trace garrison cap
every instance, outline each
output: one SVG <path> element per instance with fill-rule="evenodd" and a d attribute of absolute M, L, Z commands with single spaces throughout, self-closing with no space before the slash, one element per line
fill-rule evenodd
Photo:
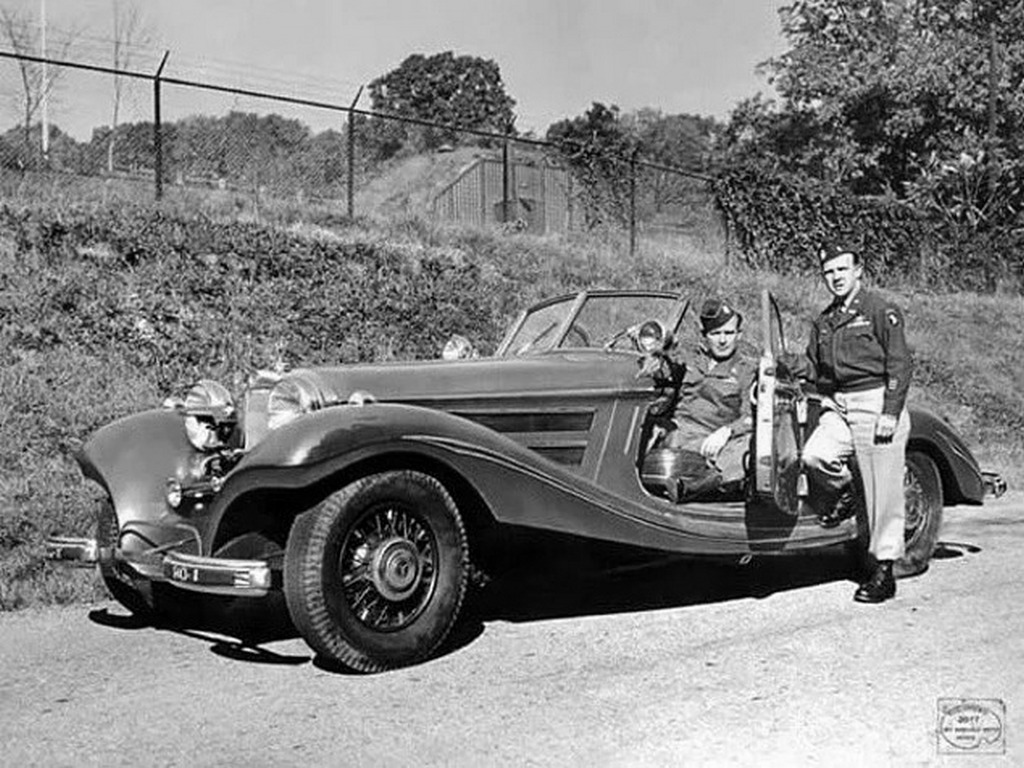
<path fill-rule="evenodd" d="M 847 244 L 833 240 L 822 245 L 818 252 L 819 262 L 822 265 L 835 258 L 848 254 L 852 255 L 854 259 L 854 263 L 859 263 L 860 259 L 859 251 Z"/>
<path fill-rule="evenodd" d="M 699 319 L 703 333 L 709 333 L 727 323 L 734 317 L 739 317 L 739 324 L 742 324 L 742 315 L 722 299 L 712 298 L 705 301 L 702 307 Z"/>

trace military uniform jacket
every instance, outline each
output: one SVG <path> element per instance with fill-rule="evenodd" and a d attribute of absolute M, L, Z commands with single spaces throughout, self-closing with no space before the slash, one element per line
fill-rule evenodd
<path fill-rule="evenodd" d="M 905 339 L 903 318 L 899 309 L 877 294 L 860 288 L 845 309 L 842 301 L 834 300 L 813 323 L 806 353 L 816 378 L 819 392 L 828 395 L 838 392 L 852 392 L 884 387 L 883 413 L 898 416 L 904 407 L 910 381 L 911 361 Z"/>
<path fill-rule="evenodd" d="M 701 439 L 723 426 L 730 426 L 733 437 L 749 433 L 752 429 L 750 392 L 756 372 L 754 364 L 737 354 L 724 361 L 717 361 L 700 346 L 692 350 L 669 353 L 666 358 L 677 393 L 672 421 L 685 438 Z"/>

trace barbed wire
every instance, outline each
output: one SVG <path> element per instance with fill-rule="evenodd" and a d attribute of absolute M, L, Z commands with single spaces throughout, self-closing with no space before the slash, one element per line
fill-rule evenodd
<path fill-rule="evenodd" d="M 147 72 L 67 60 L 57 60 L 15 52 L 0 50 L 0 58 L 5 58 L 44 63 L 76 69 L 152 81 L 158 79 L 163 83 L 191 88 L 203 91 L 223 93 L 339 112 L 464 134 L 497 141 L 512 141 L 524 145 L 557 149 L 564 152 L 570 147 L 583 151 L 594 151 L 593 145 L 587 142 L 569 139 L 554 141 L 517 136 L 509 132 L 501 133 L 409 116 L 360 108 L 317 99 L 311 99 L 182 78 Z M 635 149 L 627 155 L 608 153 L 600 155 L 608 162 L 669 172 L 679 175 L 709 181 L 710 177 L 702 173 L 644 159 L 639 156 L 639 150 Z"/>
<path fill-rule="evenodd" d="M 292 93 L 337 98 L 340 93 L 355 93 L 364 83 L 315 72 L 289 69 L 204 55 L 197 59 L 181 61 L 170 56 L 166 71 L 187 78 L 218 76 L 237 83 L 263 89 L 286 88 Z M 47 58 L 65 64 L 82 63 L 110 65 L 116 37 L 61 28 L 50 25 L 47 29 L 48 53 Z M 151 41 L 136 42 L 122 40 L 120 44 L 138 71 L 156 70 L 165 51 Z M 53 54 L 63 49 L 66 55 L 59 57 Z M 31 26 L 38 30 L 42 27 L 34 21 Z"/>

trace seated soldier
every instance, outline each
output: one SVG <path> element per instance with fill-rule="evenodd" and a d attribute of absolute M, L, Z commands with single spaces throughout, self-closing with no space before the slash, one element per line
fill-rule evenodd
<path fill-rule="evenodd" d="M 750 393 L 756 374 L 756 364 L 738 353 L 738 345 L 742 335 L 743 316 L 723 299 L 707 299 L 700 314 L 701 338 L 699 344 L 690 349 L 674 349 L 664 355 L 668 376 L 677 393 L 674 410 L 666 433 L 656 444 L 656 448 L 671 449 L 678 454 L 676 465 L 680 474 L 665 490 L 673 501 L 685 500 L 720 490 L 741 490 L 745 475 L 744 460 L 753 426 Z"/>

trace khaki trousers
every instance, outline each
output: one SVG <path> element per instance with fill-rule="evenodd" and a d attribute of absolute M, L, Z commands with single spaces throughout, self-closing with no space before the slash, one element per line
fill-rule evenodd
<path fill-rule="evenodd" d="M 720 473 L 722 483 L 742 482 L 745 476 L 745 465 L 744 458 L 749 449 L 750 441 L 750 434 L 746 433 L 736 436 L 731 436 L 715 460 L 709 463 L 709 467 Z M 707 434 L 703 434 L 696 437 L 689 435 L 682 429 L 671 430 L 666 436 L 663 445 L 667 447 L 688 450 L 699 453 L 700 447 Z"/>
<path fill-rule="evenodd" d="M 900 415 L 896 431 L 890 443 L 876 443 L 874 435 L 875 426 L 882 409 L 884 389 L 880 387 L 860 392 L 837 393 L 831 398 L 825 398 L 818 424 L 806 443 L 802 454 L 803 462 L 818 484 L 837 492 L 852 478 L 848 463 L 851 456 L 855 454 L 862 479 L 870 537 L 869 552 L 878 560 L 896 560 L 904 555 L 905 504 L 903 483 L 904 479 L 905 451 L 910 429 L 909 415 L 905 408 Z"/>

